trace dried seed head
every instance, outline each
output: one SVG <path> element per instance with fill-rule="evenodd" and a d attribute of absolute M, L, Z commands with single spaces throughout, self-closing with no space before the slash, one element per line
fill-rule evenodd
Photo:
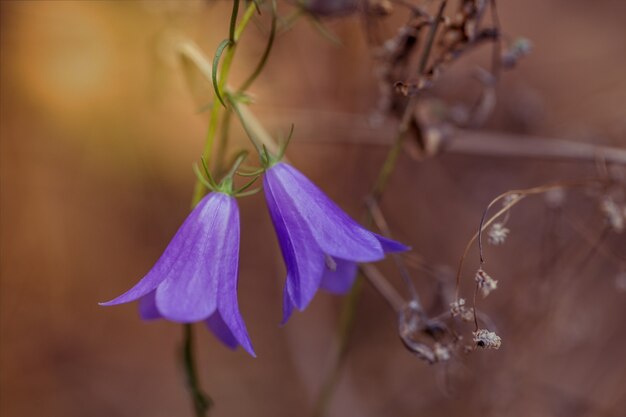
<path fill-rule="evenodd" d="M 452 316 L 456 316 L 462 313 L 460 312 L 466 309 L 465 308 L 466 300 L 462 298 L 459 299 L 451 303 L 450 304 L 450 311 L 452 315 Z"/>
<path fill-rule="evenodd" d="M 386 16 L 392 13 L 393 9 L 393 6 L 390 0 L 369 0 L 367 11 L 371 14 L 377 16 Z"/>
<path fill-rule="evenodd" d="M 455 317 L 459 316 L 462 320 L 468 322 L 473 320 L 473 308 L 466 308 L 466 299 L 461 298 L 451 303 L 450 304 L 450 311 L 452 316 Z"/>
<path fill-rule="evenodd" d="M 439 362 L 447 361 L 451 358 L 451 353 L 449 348 L 439 343 L 435 343 L 433 347 L 433 351 L 435 356 L 435 359 Z"/>
<path fill-rule="evenodd" d="M 481 267 L 477 272 L 475 276 L 475 280 L 477 283 L 478 287 L 481 291 L 483 297 L 487 297 L 491 292 L 497 289 L 497 285 L 498 281 L 491 278 Z"/>
<path fill-rule="evenodd" d="M 485 349 L 499 349 L 501 345 L 501 339 L 495 332 L 491 332 L 485 329 L 480 329 L 473 333 L 473 340 L 476 346 Z"/>
<path fill-rule="evenodd" d="M 526 56 L 531 52 L 532 48 L 532 43 L 528 39 L 524 38 L 518 38 L 513 42 L 507 50 L 503 53 L 502 58 L 502 63 L 505 68 L 511 68 L 515 66 L 520 59 Z"/>
<path fill-rule="evenodd" d="M 504 243 L 510 231 L 509 229 L 505 227 L 502 223 L 494 223 L 488 232 L 488 242 L 493 245 L 500 245 Z"/>
<path fill-rule="evenodd" d="M 617 233 L 621 233 L 624 230 L 626 221 L 624 214 L 624 208 L 620 207 L 612 198 L 607 196 L 601 202 L 601 209 L 605 216 L 607 222 L 613 231 Z"/>
<path fill-rule="evenodd" d="M 514 201 L 522 197 L 521 194 L 515 193 L 511 194 L 509 194 L 503 197 L 502 201 L 502 205 L 504 206 L 508 206 L 510 204 Z"/>

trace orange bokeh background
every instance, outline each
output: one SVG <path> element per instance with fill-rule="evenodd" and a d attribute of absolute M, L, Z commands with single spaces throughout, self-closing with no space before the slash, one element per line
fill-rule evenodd
<path fill-rule="evenodd" d="M 209 86 L 198 82 L 191 92 L 182 67 L 168 46 L 171 37 L 188 36 L 210 56 L 228 31 L 228 1 L 0 1 L 1 66 L 0 357 L 0 414 L 4 416 L 191 416 L 181 372 L 174 358 L 181 336 L 180 326 L 167 322 L 143 323 L 133 304 L 107 309 L 97 305 L 127 289 L 150 268 L 188 212 L 195 177 L 190 167 L 200 156 L 208 120 Z M 480 306 L 496 322 L 504 344 L 499 351 L 482 351 L 445 366 L 428 366 L 409 354 L 397 338 L 395 315 L 369 285 L 359 306 L 351 352 L 331 408 L 331 416 L 619 416 L 626 407 L 626 294 L 615 288 L 616 267 L 597 255 L 582 267 L 576 261 L 589 253 L 589 244 L 561 223 L 560 239 L 572 242 L 571 251 L 548 275 L 540 275 L 542 244 L 550 219 L 541 197 L 524 202 L 512 214 L 508 244 L 488 250 L 490 272 L 500 280 L 500 289 Z M 533 53 L 514 70 L 503 74 L 496 111 L 484 130 L 626 147 L 626 56 L 625 1 L 531 1 L 499 3 L 500 18 L 506 33 L 525 36 L 533 42 Z M 216 403 L 214 416 L 289 416 L 309 414 L 334 346 L 341 298 L 320 292 L 308 310 L 279 327 L 284 267 L 262 195 L 241 199 L 242 237 L 239 299 L 259 358 L 227 350 L 207 332 L 197 332 L 201 379 Z M 382 204 L 392 230 L 430 265 L 454 268 L 488 201 L 503 191 L 564 179 L 594 176 L 595 164 L 444 154 L 421 162 L 402 156 Z M 343 45 L 333 45 L 304 20 L 278 39 L 267 69 L 252 89 L 257 103 L 252 107 L 273 133 L 286 132 L 291 119 L 306 120 L 312 127 L 323 114 L 339 121 L 374 111 L 378 93 L 361 20 L 354 15 L 327 22 Z M 317 136 L 302 123 L 289 149 L 289 159 L 356 218 L 386 152 L 385 146 L 359 143 L 359 133 L 348 126 L 323 125 L 324 137 Z M 477 52 L 450 69 L 436 91 L 450 101 L 472 98 L 476 85 L 467 73 L 489 53 Z M 241 81 L 260 56 L 267 34 L 252 24 L 235 59 L 232 78 Z M 591 197 L 576 192 L 567 197 L 564 213 L 592 230 L 600 230 L 603 221 Z M 427 305 L 434 304 L 437 283 L 416 271 L 414 277 Z M 626 253 L 625 235 L 612 235 L 604 242 L 618 253 Z M 233 129 L 233 146 L 248 146 L 241 129 Z M 382 267 L 399 289 L 402 285 L 391 264 Z M 477 265 L 472 257 L 467 274 Z M 293 6 L 280 3 L 281 11 Z"/>

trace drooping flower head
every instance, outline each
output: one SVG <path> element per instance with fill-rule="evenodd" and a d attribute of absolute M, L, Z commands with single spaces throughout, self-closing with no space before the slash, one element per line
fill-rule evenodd
<path fill-rule="evenodd" d="M 287 269 L 286 285 L 284 291 L 283 314 L 283 323 L 287 320 L 291 314 L 294 306 L 301 311 L 308 305 L 320 287 L 335 293 L 345 293 L 350 289 L 356 277 L 357 263 L 377 261 L 383 259 L 386 252 L 397 252 L 407 250 L 406 246 L 368 231 L 353 220 L 298 170 L 283 162 L 278 162 L 267 168 L 264 178 L 264 189 L 268 207 L 278 238 Z"/>
<path fill-rule="evenodd" d="M 110 306 L 140 300 L 140 313 L 142 318 L 147 319 L 164 318 L 175 322 L 186 323 L 204 321 L 208 327 L 224 344 L 233 349 L 240 345 L 251 355 L 255 356 L 245 325 L 239 311 L 237 296 L 238 264 L 239 260 L 240 227 L 238 206 L 235 198 L 223 192 L 212 192 L 206 196 L 196 205 L 156 263 L 146 276 L 127 292 L 101 305 Z"/>

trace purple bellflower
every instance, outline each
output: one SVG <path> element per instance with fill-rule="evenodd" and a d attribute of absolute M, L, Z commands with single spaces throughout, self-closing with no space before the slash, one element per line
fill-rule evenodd
<path fill-rule="evenodd" d="M 240 314 L 237 299 L 237 289 L 240 231 L 239 212 L 235 198 L 222 192 L 212 192 L 203 198 L 189 215 L 159 259 L 146 276 L 127 292 L 101 305 L 110 306 L 140 300 L 140 316 L 146 320 L 164 318 L 175 322 L 188 323 L 203 321 L 219 340 L 232 349 L 240 345 L 251 355 L 255 356 L 246 327 Z"/>
<path fill-rule="evenodd" d="M 264 188 L 267 204 L 278 238 L 287 269 L 287 276 L 283 299 L 283 323 L 287 321 L 295 307 L 302 311 L 308 305 L 320 287 L 334 293 L 343 294 L 350 289 L 356 277 L 357 262 L 371 262 L 383 259 L 386 252 L 400 252 L 410 249 L 400 243 L 383 237 L 370 232 L 358 224 L 334 203 L 318 188 L 300 172 L 286 163 L 278 162 L 266 170 L 264 178 Z"/>

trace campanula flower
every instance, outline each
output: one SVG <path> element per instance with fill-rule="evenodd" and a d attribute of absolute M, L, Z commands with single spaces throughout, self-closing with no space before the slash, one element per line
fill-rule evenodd
<path fill-rule="evenodd" d="M 386 252 L 397 252 L 407 250 L 406 246 L 368 231 L 354 221 L 307 178 L 293 167 L 283 162 L 278 162 L 267 169 L 264 178 L 264 188 L 267 204 L 278 238 L 287 269 L 287 276 L 283 300 L 283 323 L 288 319 L 294 306 L 301 311 L 308 305 L 320 287 L 335 293 L 344 293 L 349 290 L 356 278 L 357 262 L 371 262 L 383 259 Z"/>
<path fill-rule="evenodd" d="M 239 311 L 237 296 L 237 286 L 240 236 L 239 212 L 235 197 L 221 192 L 212 192 L 206 196 L 196 205 L 156 263 L 146 276 L 127 292 L 112 300 L 101 305 L 110 306 L 140 300 L 140 316 L 145 319 L 164 318 L 175 322 L 186 323 L 204 321 L 210 330 L 225 344 L 231 348 L 235 348 L 240 344 L 250 355 L 255 356 L 245 325 Z"/>

